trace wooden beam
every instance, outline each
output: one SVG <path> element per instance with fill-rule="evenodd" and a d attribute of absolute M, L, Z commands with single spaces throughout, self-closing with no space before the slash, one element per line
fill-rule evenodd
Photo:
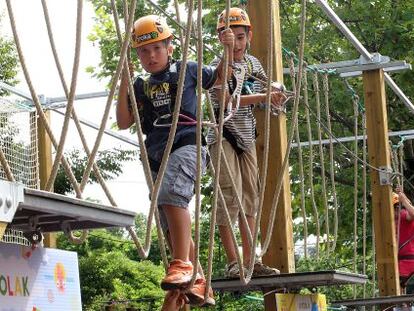
<path fill-rule="evenodd" d="M 400 294 L 397 254 L 397 248 L 394 218 L 394 210 L 392 204 L 392 187 L 389 185 L 381 185 L 378 171 L 372 169 L 370 174 L 372 191 L 372 202 L 374 230 L 377 242 L 375 246 L 376 250 L 377 262 L 378 283 L 381 296 L 391 296 Z M 391 168 L 390 155 L 388 136 L 387 112 L 386 107 L 386 98 L 383 69 L 367 71 L 363 71 L 364 96 L 366 110 L 367 124 L 368 146 L 369 163 L 376 168 L 383 167 Z"/>
<path fill-rule="evenodd" d="M 52 156 L 52 150 L 51 141 L 42 122 L 37 117 L 38 144 L 39 158 L 39 169 L 40 189 L 44 190 L 46 186 L 47 181 L 50 175 L 53 163 Z M 44 235 L 44 246 L 49 247 L 56 248 L 56 235 L 53 233 L 49 233 Z M 45 112 L 48 122 L 50 122 L 50 110 Z"/>
<path fill-rule="evenodd" d="M 288 170 L 284 171 L 283 185 L 280 196 L 274 229 L 272 233 L 272 240 L 268 251 L 263 258 L 263 262 L 272 267 L 276 267 L 285 273 L 291 273 L 295 271 L 294 256 L 294 249 L 292 227 L 292 221 L 290 187 Z M 272 206 L 273 197 L 277 182 L 277 175 L 281 168 L 287 145 L 286 116 L 282 114 L 277 117 L 272 117 L 271 121 L 270 136 L 270 146 L 268 172 L 266 183 L 266 188 L 261 227 L 262 236 L 262 242 L 265 237 L 267 230 L 267 224 Z M 269 33 L 269 0 L 256 0 L 254 1 L 249 1 L 247 6 L 248 12 L 253 28 L 253 36 L 251 44 L 251 53 L 259 59 L 265 68 L 267 67 L 268 42 L 265 38 Z M 270 5 L 273 10 L 274 21 L 273 25 L 274 29 L 274 39 L 275 47 L 272 53 L 274 53 L 273 70 L 274 74 L 272 79 L 283 83 L 283 73 L 279 8 L 279 0 L 273 0 Z M 264 127 L 265 115 L 264 111 L 256 110 L 255 114 L 257 121 L 258 140 L 256 144 L 259 168 L 263 162 L 264 140 Z M 276 310 L 275 298 L 270 295 L 265 298 L 265 310 Z"/>

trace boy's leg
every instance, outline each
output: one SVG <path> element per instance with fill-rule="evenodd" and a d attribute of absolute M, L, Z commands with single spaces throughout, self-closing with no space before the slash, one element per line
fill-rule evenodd
<path fill-rule="evenodd" d="M 219 197 L 216 221 L 219 231 L 220 237 L 225 251 L 228 264 L 233 264 L 236 260 L 237 249 L 234 245 L 231 236 L 231 229 L 227 223 L 223 205 Z M 238 194 L 232 189 L 230 177 L 225 168 L 223 154 L 222 155 L 222 164 L 220 170 L 220 177 L 219 179 L 220 187 L 222 191 L 232 223 L 234 224 L 237 219 L 239 212 L 236 196 Z M 223 147 L 229 166 L 232 175 L 238 192 L 241 193 L 241 180 L 239 162 L 238 156 L 231 145 L 227 140 L 223 140 Z M 214 166 L 216 163 L 218 146 L 215 144 L 211 146 L 211 162 Z"/>
<path fill-rule="evenodd" d="M 172 250 L 172 255 L 173 259 L 179 259 L 183 261 L 189 261 L 189 255 L 191 234 L 191 218 L 188 210 L 183 208 L 169 205 L 165 205 L 162 207 L 165 214 L 168 224 L 169 231 L 170 235 L 169 234 Z"/>
<path fill-rule="evenodd" d="M 259 202 L 259 176 L 255 143 L 250 148 L 243 153 L 240 158 L 240 168 L 242 177 L 243 200 L 242 200 L 246 217 L 247 219 L 251 234 L 253 235 L 256 220 L 256 216 Z M 251 249 L 248 240 L 248 234 L 247 227 L 239 220 L 242 242 L 242 246 L 245 266 L 249 266 Z M 259 260 L 255 258 L 253 276 L 273 275 L 281 273 L 280 271 L 274 268 L 269 267 L 265 265 Z"/>
<path fill-rule="evenodd" d="M 160 211 L 161 220 L 164 232 L 168 231 L 171 244 L 173 260 L 170 263 L 167 274 L 161 282 L 161 286 L 164 290 L 181 289 L 186 288 L 191 280 L 193 272 L 193 265 L 189 260 L 189 256 L 191 236 L 191 218 L 188 209 L 188 205 L 194 193 L 194 184 L 196 172 L 196 145 L 188 145 L 177 149 L 170 155 L 158 197 L 158 205 L 161 206 Z M 203 151 L 203 172 L 205 168 L 206 150 Z"/>
<path fill-rule="evenodd" d="M 248 266 L 250 262 L 251 248 L 249 244 L 249 233 L 244 223 L 241 218 L 241 216 L 239 216 L 239 224 L 242 243 L 243 258 L 243 262 L 246 267 Z M 251 234 L 254 235 L 255 219 L 254 217 L 246 215 L 247 221 L 250 231 Z"/>

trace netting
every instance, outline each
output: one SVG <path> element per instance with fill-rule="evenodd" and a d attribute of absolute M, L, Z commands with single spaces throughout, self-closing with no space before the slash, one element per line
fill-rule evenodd
<path fill-rule="evenodd" d="M 15 104 L 8 100 L 0 97 L 0 145 L 4 153 L 17 182 L 23 183 L 27 188 L 39 188 L 38 156 L 37 135 L 37 123 L 36 125 L 37 114 L 29 109 L 19 104 Z M 0 178 L 5 180 L 7 179 L 3 168 L 0 167 Z"/>
<path fill-rule="evenodd" d="M 23 183 L 25 187 L 39 189 L 38 155 L 37 130 L 37 114 L 29 108 L 17 102 L 13 102 L 4 98 L 0 98 L 0 145 L 4 153 L 14 177 L 19 182 Z M 1 241 L 5 243 L 11 243 L 29 246 L 30 242 L 24 237 L 22 231 L 7 229 Z M 0 166 L 0 179 L 7 180 L 5 172 L 2 166 Z"/>

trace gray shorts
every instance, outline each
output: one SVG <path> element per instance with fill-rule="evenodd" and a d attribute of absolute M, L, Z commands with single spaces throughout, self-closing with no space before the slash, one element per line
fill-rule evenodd
<path fill-rule="evenodd" d="M 197 154 L 196 145 L 187 145 L 177 149 L 170 155 L 162 182 L 158 197 L 158 207 L 160 214 L 161 224 L 163 228 L 164 232 L 168 231 L 168 227 L 166 217 L 161 207 L 165 205 L 173 206 L 187 209 L 190 202 L 194 194 L 195 181 L 197 172 L 196 161 Z M 204 174 L 206 169 L 206 156 L 207 152 L 206 147 L 202 147 L 202 174 Z M 155 181 L 156 173 L 152 172 Z"/>

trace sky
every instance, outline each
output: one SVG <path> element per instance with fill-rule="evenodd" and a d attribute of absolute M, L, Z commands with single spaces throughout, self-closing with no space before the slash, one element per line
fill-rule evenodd
<path fill-rule="evenodd" d="M 62 97 L 64 93 L 51 51 L 42 9 L 41 1 L 15 0 L 11 1 L 21 45 L 28 70 L 36 93 L 48 97 Z M 47 1 L 49 14 L 59 57 L 64 71 L 66 82 L 70 85 L 74 57 L 77 5 L 77 0 L 69 0 L 61 1 Z M 149 208 L 148 192 L 141 164 L 138 160 L 125 165 L 124 174 L 115 180 L 106 182 L 120 208 L 146 213 Z M 87 1 L 83 1 L 82 39 L 80 64 L 77 82 L 76 94 L 105 91 L 105 85 L 107 81 L 99 81 L 93 78 L 85 71 L 86 67 L 98 65 L 100 58 L 99 48 L 86 39 L 92 29 L 94 12 L 91 4 Z M 106 103 L 106 98 L 99 99 L 76 101 L 74 107 L 79 117 L 99 125 Z M 83 149 L 76 129 L 72 121 L 66 141 L 65 150 L 69 150 L 74 148 Z M 2 15 L 1 34 L 12 38 L 12 34 L 5 1 L 0 1 L 0 14 Z M 104 135 L 100 150 L 116 147 L 124 149 L 137 149 L 137 148 L 114 138 Z M 99 185 L 92 185 L 85 189 L 84 196 L 100 200 L 105 204 L 109 203 Z M 61 128 L 64 117 L 56 113 L 51 114 L 51 125 L 56 138 L 59 142 Z M 90 149 L 92 149 L 98 131 L 83 127 Z M 16 87 L 22 91 L 30 93 L 21 71 L 18 76 L 20 82 Z M 115 120 L 114 115 L 115 110 L 112 104 L 110 118 L 107 124 L 108 129 Z M 118 132 L 137 142 L 137 135 L 130 135 L 127 130 Z"/>

